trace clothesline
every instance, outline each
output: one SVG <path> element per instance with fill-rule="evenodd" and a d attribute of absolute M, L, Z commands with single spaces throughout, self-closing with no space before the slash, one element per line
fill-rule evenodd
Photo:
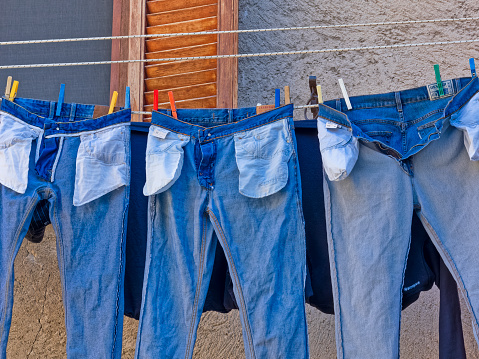
<path fill-rule="evenodd" d="M 295 110 L 300 109 L 317 108 L 320 106 L 317 104 L 313 104 L 315 105 L 306 105 L 294 106 L 294 108 Z M 134 114 L 143 115 L 151 115 L 152 113 L 153 112 L 145 111 L 133 111 L 130 113 Z"/>
<path fill-rule="evenodd" d="M 6 65 L 0 66 L 0 70 L 5 69 L 14 69 L 37 68 L 55 67 L 78 66 L 100 65 L 113 64 L 136 63 L 142 62 L 146 63 L 155 62 L 185 61 L 205 59 L 237 58 L 256 57 L 268 56 L 291 55 L 339 52 L 369 50 L 388 49 L 400 48 L 429 46 L 459 44 L 479 42 L 479 39 L 473 39 L 471 40 L 464 40 L 448 41 L 406 44 L 382 45 L 375 46 L 357 47 L 330 49 L 308 50 L 289 51 L 262 53 L 239 54 L 184 57 L 153 59 L 116 60 L 108 61 L 85 62 L 67 63 L 33 64 L 23 65 Z"/>
<path fill-rule="evenodd" d="M 228 30 L 208 31 L 194 32 L 172 33 L 155 34 L 133 35 L 112 36 L 100 37 L 88 37 L 76 38 L 56 39 L 34 40 L 10 41 L 0 42 L 0 46 L 30 44 L 60 43 L 67 42 L 92 41 L 107 40 L 115 40 L 139 38 L 151 38 L 164 37 L 183 36 L 206 35 L 219 34 L 254 33 L 260 32 L 283 31 L 310 30 L 320 29 L 360 27 L 377 26 L 382 26 L 427 23 L 450 22 L 455 22 L 479 20 L 479 17 L 466 17 L 462 18 L 435 19 L 423 20 L 396 21 L 388 22 L 361 23 L 349 24 L 327 25 L 321 25 L 298 27 L 286 27 L 280 28 L 258 29 Z"/>

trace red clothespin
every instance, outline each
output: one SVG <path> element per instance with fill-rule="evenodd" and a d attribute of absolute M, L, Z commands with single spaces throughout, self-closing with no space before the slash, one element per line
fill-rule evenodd
<path fill-rule="evenodd" d="M 158 95 L 158 91 L 156 88 L 154 91 L 154 96 L 153 109 L 154 111 L 158 111 L 158 101 L 159 103 Z"/>
<path fill-rule="evenodd" d="M 173 93 L 172 91 L 169 91 L 168 94 L 170 104 L 172 112 L 172 116 L 176 119 L 178 118 L 177 116 L 177 112 L 174 98 Z"/>

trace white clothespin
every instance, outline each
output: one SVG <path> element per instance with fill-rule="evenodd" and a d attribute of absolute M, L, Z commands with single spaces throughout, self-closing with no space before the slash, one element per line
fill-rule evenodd
<path fill-rule="evenodd" d="M 343 81 L 342 78 L 339 78 L 338 81 L 341 88 L 342 93 L 346 103 L 348 110 L 352 110 L 352 108 L 348 94 Z"/>

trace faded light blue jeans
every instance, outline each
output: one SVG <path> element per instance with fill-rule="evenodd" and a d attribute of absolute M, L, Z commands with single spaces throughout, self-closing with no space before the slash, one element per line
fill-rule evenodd
<path fill-rule="evenodd" d="M 325 170 L 324 185 L 330 259 L 336 318 L 336 339 L 338 358 L 371 359 L 391 359 L 399 357 L 399 340 L 403 278 L 409 249 L 412 214 L 416 211 L 424 226 L 455 279 L 473 316 L 473 327 L 478 330 L 479 290 L 478 262 L 479 254 L 479 190 L 477 184 L 479 176 L 479 163 L 472 160 L 479 145 L 475 131 L 479 123 L 479 82 L 476 77 L 444 81 L 445 95 L 439 96 L 435 85 L 392 93 L 351 98 L 353 109 L 348 111 L 343 100 L 329 101 L 320 106 L 318 124 L 327 138 L 321 147 L 322 157 L 330 156 L 326 163 L 340 164 L 343 168 Z M 357 145 L 359 152 L 345 147 Z M 352 141 L 353 136 L 360 141 Z"/>
<path fill-rule="evenodd" d="M 144 194 L 149 196 L 149 225 L 146 264 L 141 312 L 137 339 L 136 358 L 192 358 L 196 334 L 209 284 L 217 241 L 225 252 L 240 313 L 246 358 L 309 358 L 304 291 L 306 268 L 304 223 L 301 208 L 300 177 L 292 119 L 293 105 L 287 105 L 256 116 L 255 108 L 200 110 L 178 110 L 178 119 L 171 118 L 169 111 L 153 113 L 146 154 L 146 180 Z"/>
<path fill-rule="evenodd" d="M 50 217 L 57 239 L 57 253 L 61 279 L 67 336 L 66 352 L 68 358 L 120 358 L 123 320 L 123 298 L 124 254 L 129 193 L 130 159 L 130 110 L 125 110 L 94 119 L 97 107 L 88 105 L 63 104 L 60 117 L 55 116 L 56 103 L 18 98 L 13 103 L 3 98 L 0 114 L 0 358 L 5 359 L 8 336 L 12 318 L 14 274 L 14 261 L 30 223 L 36 204 L 43 198 L 50 202 Z"/>

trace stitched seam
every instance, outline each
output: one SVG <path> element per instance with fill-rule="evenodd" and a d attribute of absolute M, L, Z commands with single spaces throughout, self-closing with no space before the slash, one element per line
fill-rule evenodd
<path fill-rule="evenodd" d="M 403 269 L 402 274 L 402 282 L 399 295 L 398 294 L 399 300 L 399 306 L 398 325 L 399 323 L 397 342 L 398 340 L 398 347 L 397 356 L 399 359 L 400 355 L 400 341 L 401 321 L 402 313 L 403 293 L 405 274 L 407 265 L 407 261 L 409 254 L 411 242 L 411 233 L 409 236 L 408 246 L 405 258 L 404 259 Z"/>
<path fill-rule="evenodd" d="M 126 225 L 128 209 L 128 195 L 128 194 L 125 195 L 126 205 L 123 215 L 122 222 L 122 229 L 120 245 L 120 263 L 118 275 L 117 279 L 118 281 L 116 297 L 115 320 L 114 330 L 113 337 L 113 344 L 112 348 L 111 357 L 113 359 L 114 357 L 116 345 L 118 330 L 118 323 L 120 307 L 119 304 L 122 286 L 121 284 L 122 278 L 124 249 L 123 247 L 124 243 L 124 240 L 126 233 L 125 229 Z M 128 189 L 127 187 L 126 192 L 128 193 Z"/>
<path fill-rule="evenodd" d="M 147 254 L 149 251 L 149 255 L 146 259 L 145 263 L 144 286 L 144 290 L 142 290 L 142 301 L 140 310 L 139 327 L 138 326 L 137 340 L 135 354 L 135 358 L 138 359 L 140 355 L 141 340 L 142 336 L 143 327 L 143 323 L 146 310 L 146 300 L 148 291 L 149 283 L 149 278 L 151 262 L 151 249 L 153 241 L 153 236 L 154 228 L 153 224 L 154 218 L 156 214 L 156 200 L 157 196 L 150 196 L 148 200 L 148 212 L 149 218 L 147 240 Z"/>
<path fill-rule="evenodd" d="M 473 314 L 474 318 L 473 325 L 476 329 L 476 333 L 479 330 L 478 321 L 476 314 L 472 306 L 469 294 L 466 288 L 463 280 L 460 274 L 452 257 L 443 244 L 440 240 L 437 234 L 427 219 L 421 211 L 420 215 L 425 225 L 429 230 L 431 235 L 435 242 L 436 246 L 440 252 L 442 258 L 442 254 L 451 265 L 454 278 L 457 284 L 457 279 L 459 279 L 461 284 L 457 286 L 461 291 L 463 295 L 467 300 L 465 301 L 469 311 Z"/>
<path fill-rule="evenodd" d="M 233 270 L 231 272 L 237 288 L 242 306 L 239 308 L 243 315 L 245 326 L 246 326 L 245 331 L 246 331 L 251 353 L 253 359 L 257 357 L 255 356 L 252 338 L 251 328 L 247 314 L 247 310 L 241 286 L 230 250 L 223 232 L 218 221 L 213 213 L 209 210 L 207 210 L 210 216 L 216 224 L 218 231 L 218 233 L 222 239 L 224 244 L 225 250 L 231 264 Z"/>
<path fill-rule="evenodd" d="M 198 308 L 199 296 L 201 291 L 201 287 L 204 268 L 203 269 L 204 262 L 206 242 L 206 213 L 203 216 L 203 233 L 200 254 L 200 263 L 197 283 L 194 303 L 193 306 L 193 311 L 188 338 L 187 348 L 186 349 L 185 358 L 188 358 L 191 350 L 192 340 L 197 314 Z"/>
<path fill-rule="evenodd" d="M 52 225 L 56 228 L 55 233 L 57 240 L 61 245 L 57 247 L 60 249 L 60 255 L 56 254 L 61 260 L 61 265 L 59 262 L 59 270 L 61 266 L 61 268 L 63 280 L 61 281 L 62 285 L 64 306 L 65 316 L 65 328 L 68 328 L 68 312 L 67 314 L 68 309 L 66 283 L 66 274 L 64 252 L 65 254 L 63 239 L 61 235 L 60 224 L 58 220 L 56 206 L 57 199 L 56 196 L 53 202 L 52 212 L 53 214 Z"/>
<path fill-rule="evenodd" d="M 9 278 L 10 278 L 13 266 L 12 265 L 14 258 L 15 253 L 15 249 L 20 238 L 19 238 L 21 230 L 25 224 L 25 223 L 30 212 L 36 204 L 39 198 L 38 193 L 35 193 L 36 197 L 32 200 L 30 205 L 27 210 L 23 220 L 17 230 L 15 243 L 13 247 L 13 251 L 10 257 L 9 263 L 10 263 L 9 269 L 8 271 L 7 282 L 5 290 L 5 303 L 8 303 L 8 293 L 10 286 L 10 282 Z M 4 313 L 0 327 L 0 342 L 3 336 L 5 328 L 5 324 L 7 312 L 7 306 L 5 305 Z"/>
<path fill-rule="evenodd" d="M 329 187 L 326 177 L 323 169 L 323 177 L 324 185 L 327 190 L 327 201 L 325 200 L 325 204 L 329 205 L 329 219 L 328 242 L 328 250 L 331 263 L 330 265 L 332 278 L 332 282 L 335 278 L 336 285 L 335 289 L 333 285 L 333 295 L 336 291 L 337 301 L 336 299 L 338 312 L 337 314 L 335 305 L 335 318 L 337 318 L 335 321 L 338 327 L 337 332 L 339 332 L 339 336 L 337 346 L 338 354 L 338 358 L 344 358 L 344 347 L 343 338 L 344 336 L 342 328 L 341 315 L 341 306 L 339 284 L 339 280 L 337 267 L 336 248 L 334 238 L 333 240 L 332 206 Z"/>

